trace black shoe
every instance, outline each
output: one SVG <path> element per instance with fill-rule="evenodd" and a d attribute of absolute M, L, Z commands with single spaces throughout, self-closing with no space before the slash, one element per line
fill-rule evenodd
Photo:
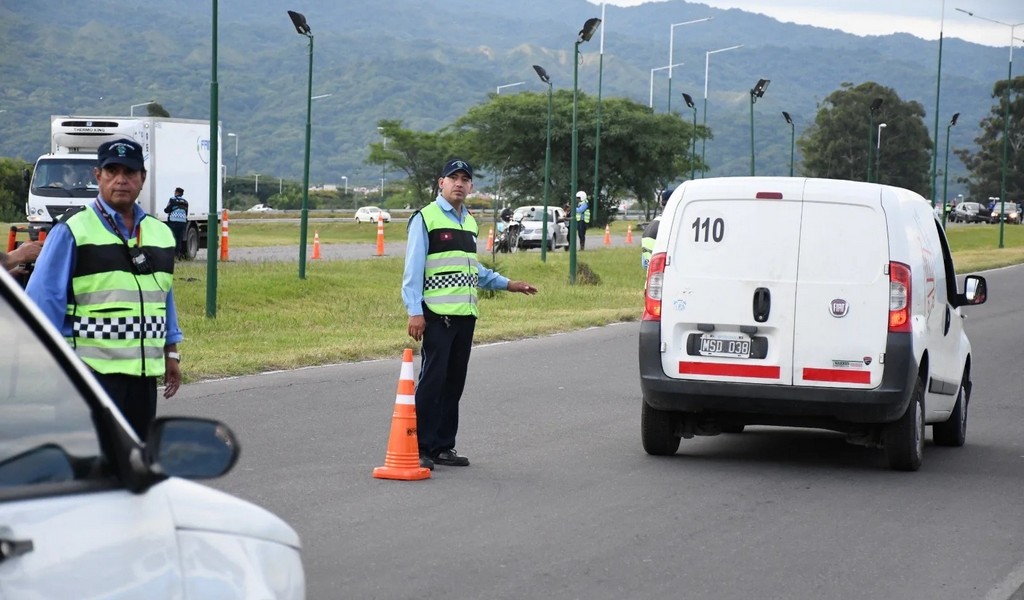
<path fill-rule="evenodd" d="M 430 470 L 434 470 L 434 462 L 429 455 L 425 452 L 421 451 L 419 454 L 419 464 L 421 468 L 426 468 Z"/>
<path fill-rule="evenodd" d="M 469 466 L 470 462 L 468 458 L 458 455 L 455 449 L 453 447 L 452 449 L 442 450 L 436 453 L 433 457 L 433 462 L 437 464 L 449 466 Z"/>

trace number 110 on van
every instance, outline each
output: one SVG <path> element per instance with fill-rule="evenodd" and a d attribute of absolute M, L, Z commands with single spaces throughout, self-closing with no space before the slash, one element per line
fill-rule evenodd
<path fill-rule="evenodd" d="M 699 217 L 693 221 L 691 227 L 694 232 L 694 239 L 695 243 L 721 242 L 724 236 L 724 219 L 720 218 L 711 219 Z"/>

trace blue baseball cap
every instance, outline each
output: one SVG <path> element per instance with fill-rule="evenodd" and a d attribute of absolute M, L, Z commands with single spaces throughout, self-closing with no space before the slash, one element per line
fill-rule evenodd
<path fill-rule="evenodd" d="M 144 171 L 144 159 L 141 145 L 134 141 L 127 139 L 120 139 L 103 143 L 97 151 L 98 167 L 102 169 L 111 164 L 120 164 L 134 171 Z"/>
<path fill-rule="evenodd" d="M 461 159 L 456 158 L 450 160 L 446 163 L 442 172 L 442 177 L 448 177 L 458 171 L 464 171 L 471 180 L 473 177 L 473 169 L 469 163 Z"/>

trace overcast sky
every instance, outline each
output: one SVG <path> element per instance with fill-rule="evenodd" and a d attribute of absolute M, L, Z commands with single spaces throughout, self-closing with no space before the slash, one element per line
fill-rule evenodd
<path fill-rule="evenodd" d="M 990 46 L 1009 47 L 1011 25 L 1022 24 L 1013 30 L 1015 38 L 1024 38 L 1024 0 L 915 0 L 705 0 L 700 3 L 721 9 L 735 8 L 769 16 L 783 22 L 790 22 L 840 30 L 859 35 L 883 35 L 899 32 L 906 32 L 925 39 L 938 39 L 940 31 L 948 38 L 955 37 Z M 623 6 L 635 6 L 651 0 L 609 0 L 608 4 Z M 1008 24 L 1003 26 L 976 18 L 983 17 Z M 955 8 L 972 12 L 978 17 L 970 17 Z M 1015 47 L 1020 49 L 1024 44 L 1018 39 Z M 669 3 L 679 0 L 662 0 Z M 945 17 L 943 21 L 943 4 L 945 9 Z M 595 4 L 600 1 L 589 0 Z"/>

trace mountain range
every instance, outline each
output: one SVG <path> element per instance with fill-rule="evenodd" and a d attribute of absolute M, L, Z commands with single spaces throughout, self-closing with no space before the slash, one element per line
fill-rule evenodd
<path fill-rule="evenodd" d="M 430 132 L 450 124 L 472 106 L 486 101 L 492 93 L 546 93 L 531 65 L 543 65 L 558 90 L 573 87 L 573 45 L 586 19 L 601 16 L 601 6 L 582 0 L 347 0 L 302 0 L 286 5 L 270 0 L 218 0 L 217 5 L 217 78 L 223 159 L 229 173 L 301 180 L 304 155 L 309 41 L 295 31 L 286 10 L 304 13 L 313 34 L 313 96 L 324 96 L 312 102 L 311 184 L 377 185 L 381 168 L 365 164 L 369 143 L 381 141 L 376 126 L 379 119 L 400 119 L 406 127 Z M 578 90 L 589 95 L 622 97 L 649 104 L 658 112 L 667 111 L 669 47 L 673 49 L 671 110 L 688 122 L 694 117 L 680 95 L 684 91 L 696 99 L 698 124 L 705 118 L 715 137 L 705 147 L 711 175 L 749 174 L 750 138 L 750 90 L 761 77 L 772 83 L 753 108 L 758 175 L 788 175 L 791 131 L 781 112 L 792 114 L 797 137 L 813 120 L 819 103 L 844 82 L 875 81 L 924 106 L 929 130 L 933 129 L 939 44 L 906 34 L 864 37 L 826 29 L 780 22 L 751 12 L 713 9 L 701 3 L 672 0 L 627 7 L 607 6 L 602 31 L 579 47 Z M 0 81 L 0 155 L 31 160 L 48 149 L 50 114 L 128 115 L 132 106 L 155 99 L 175 117 L 209 119 L 211 105 L 213 12 L 210 1 L 191 0 L 157 3 L 0 0 Z M 1007 50 L 946 38 L 942 50 L 939 169 L 943 162 L 945 126 L 954 112 L 960 112 L 959 124 L 951 132 L 950 150 L 971 146 L 993 104 L 992 84 L 1006 77 Z M 950 158 L 951 193 L 963 190 L 954 179 L 966 174 L 958 159 Z M 740 49 L 712 54 L 706 52 L 737 45 Z M 884 107 L 875 122 L 885 121 Z"/>

